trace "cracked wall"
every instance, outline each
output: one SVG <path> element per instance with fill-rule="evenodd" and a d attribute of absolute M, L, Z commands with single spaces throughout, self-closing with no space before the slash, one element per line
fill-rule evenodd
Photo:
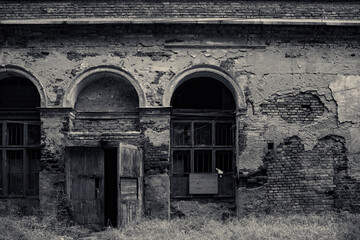
<path fill-rule="evenodd" d="M 63 107 L 64 95 L 80 75 L 90 69 L 100 66 L 109 66 L 119 68 L 128 73 L 137 81 L 145 94 L 145 107 L 139 110 L 139 118 L 134 118 L 111 115 L 114 99 L 119 100 L 123 106 L 135 107 L 128 98 L 117 98 L 129 92 L 127 87 L 105 88 L 103 103 L 94 107 L 102 111 L 102 106 L 109 104 L 106 109 L 109 119 L 95 120 L 88 116 L 72 115 L 69 110 L 57 115 L 45 110 L 42 119 L 43 137 L 42 180 L 44 190 L 40 193 L 44 204 L 52 205 L 55 200 L 49 197 L 56 192 L 55 182 L 63 180 L 64 169 L 62 164 L 64 147 L 70 142 L 81 145 L 91 142 L 96 145 L 102 140 L 111 141 L 127 141 L 144 147 L 145 167 L 145 210 L 147 214 L 166 218 L 170 210 L 170 180 L 169 176 L 170 158 L 170 109 L 163 109 L 164 92 L 175 77 L 183 71 L 197 65 L 210 65 L 226 71 L 244 92 L 247 108 L 238 110 L 237 121 L 236 165 L 238 178 L 237 203 L 238 213 L 242 214 L 259 209 L 267 211 L 281 202 L 282 198 L 270 198 L 268 186 L 272 184 L 269 177 L 274 174 L 264 162 L 270 162 L 268 147 L 284 146 L 284 140 L 296 135 L 301 141 L 295 151 L 299 158 L 289 158 L 295 167 L 307 161 L 304 154 L 313 151 L 325 136 L 336 135 L 346 150 L 347 166 L 345 177 L 341 179 L 342 185 L 331 186 L 327 177 L 321 178 L 326 188 L 334 188 L 334 195 L 350 196 L 345 208 L 356 209 L 352 204 L 359 194 L 347 189 L 357 189 L 360 176 L 359 103 L 358 99 L 360 68 L 359 29 L 354 27 L 304 26 L 267 26 L 195 25 L 190 28 L 186 25 L 138 25 L 78 26 L 74 28 L 67 26 L 8 26 L 0 29 L 0 67 L 17 66 L 31 72 L 44 88 L 48 105 L 46 109 Z M 324 197 L 323 209 L 340 204 L 334 200 L 329 206 L 329 197 L 325 192 L 317 193 L 317 188 L 310 184 L 309 190 L 318 199 Z M 315 163 L 309 163 L 305 170 L 314 174 L 323 174 Z M 82 102 L 99 102 L 98 97 L 92 100 L 85 97 Z M 334 169 L 328 164 L 326 169 L 336 175 Z M 102 84 L 92 92 L 99 94 Z M 299 202 L 300 209 L 305 209 L 303 202 Z M 282 188 L 284 197 L 290 194 Z M 305 187 L 307 181 L 299 179 Z M 324 160 L 334 163 L 329 157 Z M 289 206 L 289 211 L 297 210 Z M 335 188 L 344 189 L 336 192 Z M 286 169 L 290 173 L 294 170 Z"/>

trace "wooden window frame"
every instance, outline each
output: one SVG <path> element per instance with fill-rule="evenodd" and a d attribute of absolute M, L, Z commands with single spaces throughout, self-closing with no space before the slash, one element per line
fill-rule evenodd
<path fill-rule="evenodd" d="M 195 118 L 193 119 L 172 119 L 171 124 L 171 176 L 179 176 L 177 177 L 185 176 L 189 176 L 190 173 L 197 173 L 194 170 L 194 151 L 199 150 L 211 150 L 212 154 L 212 160 L 211 173 L 217 173 L 216 168 L 216 151 L 232 151 L 233 155 L 232 166 L 232 172 L 224 172 L 222 176 L 233 176 L 235 167 L 234 159 L 235 141 L 235 131 L 232 131 L 232 145 L 216 145 L 216 123 L 231 123 L 234 127 L 234 120 L 226 119 L 212 120 L 214 119 L 201 119 Z M 211 145 L 195 145 L 194 138 L 194 123 L 211 123 Z M 177 123 L 190 123 L 191 127 L 191 145 L 175 145 L 174 138 L 174 128 L 173 126 Z M 175 172 L 173 167 L 174 161 L 173 157 L 174 155 L 174 151 L 190 151 L 190 172 L 178 173 L 180 172 Z M 184 196 L 173 196 L 173 193 L 171 191 L 171 197 L 176 199 L 187 198 L 194 198 L 199 196 L 193 194 L 189 194 Z M 214 198 L 234 197 L 234 195 L 212 195 L 208 195 Z"/>
<path fill-rule="evenodd" d="M 1 125 L 2 129 L 2 135 L 0 136 L 2 139 L 0 146 L 0 154 L 2 155 L 0 165 L 1 163 L 1 170 L 2 186 L 0 186 L 1 191 L 0 198 L 33 198 L 38 199 L 38 194 L 35 196 L 26 194 L 29 189 L 29 177 L 30 173 L 29 168 L 29 163 L 30 159 L 28 155 L 28 150 L 41 150 L 41 145 L 40 143 L 28 145 L 28 125 L 37 125 L 41 126 L 41 121 L 20 121 L 4 120 L 0 120 Z M 9 181 L 8 177 L 9 171 L 9 160 L 6 154 L 10 151 L 22 151 L 22 155 L 23 181 L 23 194 L 9 194 Z M 22 124 L 23 130 L 23 137 L 21 145 L 9 145 L 8 142 L 9 137 L 8 134 L 8 124 L 10 123 Z M 39 156 L 40 158 L 41 154 L 40 152 Z"/>

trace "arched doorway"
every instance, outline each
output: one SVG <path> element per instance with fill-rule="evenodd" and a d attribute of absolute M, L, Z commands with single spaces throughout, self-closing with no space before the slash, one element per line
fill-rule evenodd
<path fill-rule="evenodd" d="M 116 226 L 122 226 L 136 218 L 140 211 L 141 191 L 137 190 L 142 186 L 142 159 L 141 150 L 134 145 L 135 139 L 126 139 L 126 132 L 139 132 L 139 114 L 138 109 L 140 100 L 137 90 L 127 78 L 115 72 L 106 71 L 102 72 L 97 71 L 92 74 L 88 75 L 75 85 L 75 89 L 70 90 L 68 97 L 75 110 L 75 115 L 73 121 L 73 132 L 87 136 L 87 141 L 75 142 L 66 148 L 66 160 L 68 168 L 68 189 L 73 208 L 75 222 L 82 224 L 92 224 Z"/>
<path fill-rule="evenodd" d="M 171 198 L 233 198 L 235 195 L 234 182 L 235 160 L 235 149 L 234 145 L 235 135 L 235 121 L 236 103 L 233 95 L 227 87 L 222 83 L 213 77 L 194 77 L 182 83 L 175 91 L 171 100 L 172 109 L 171 120 Z"/>
<path fill-rule="evenodd" d="M 39 110 L 41 99 L 37 87 L 29 80 L 22 77 L 8 76 L 0 80 L 0 175 L 0 195 L 4 197 L 18 197 L 23 198 L 32 197 L 30 198 L 38 197 L 39 193 L 40 150 L 40 123 L 40 115 Z"/>

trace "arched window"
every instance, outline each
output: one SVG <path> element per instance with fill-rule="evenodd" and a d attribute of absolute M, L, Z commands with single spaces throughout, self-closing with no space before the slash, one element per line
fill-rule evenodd
<path fill-rule="evenodd" d="M 171 157 L 172 161 L 171 176 L 171 194 L 173 198 L 194 197 L 234 197 L 234 180 L 233 176 L 234 166 L 234 125 L 236 103 L 232 94 L 220 81 L 215 79 L 206 77 L 196 77 L 185 82 L 176 89 L 172 98 L 171 135 Z"/>
<path fill-rule="evenodd" d="M 0 196 L 19 197 L 38 196 L 39 192 L 39 179 L 40 147 L 40 115 L 37 107 L 40 107 L 40 96 L 37 89 L 30 80 L 18 77 L 10 77 L 0 80 L 0 164 Z"/>

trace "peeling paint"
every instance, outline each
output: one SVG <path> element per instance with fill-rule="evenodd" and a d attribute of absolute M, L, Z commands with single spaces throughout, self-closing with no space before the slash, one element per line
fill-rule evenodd
<path fill-rule="evenodd" d="M 339 75 L 337 80 L 330 83 L 330 87 L 333 96 L 337 104 L 338 108 L 338 114 L 339 122 L 342 123 L 348 121 L 355 123 L 358 123 L 360 120 L 360 75 L 354 76 L 343 76 Z"/>

